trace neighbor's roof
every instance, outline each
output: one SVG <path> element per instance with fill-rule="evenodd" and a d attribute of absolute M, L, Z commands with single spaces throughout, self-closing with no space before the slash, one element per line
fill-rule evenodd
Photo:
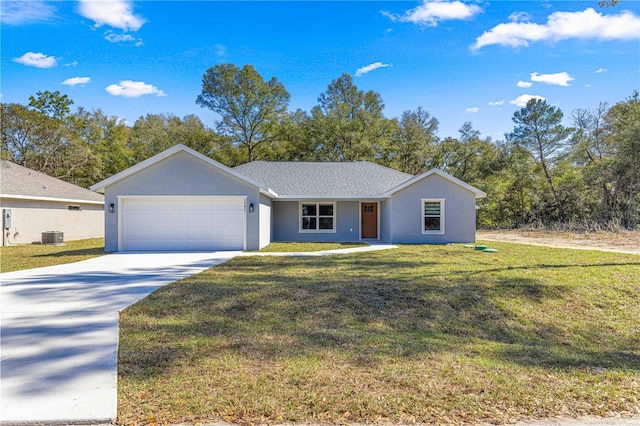
<path fill-rule="evenodd" d="M 38 200 L 53 201 L 76 202 L 95 204 L 104 204 L 104 196 L 78 186 L 19 165 L 6 160 L 0 160 L 0 197 L 5 198 Z"/>
<path fill-rule="evenodd" d="M 262 183 L 277 193 L 279 198 L 376 198 L 409 180 L 415 176 L 365 161 L 337 162 L 276 162 L 254 161 L 234 168 L 233 170 Z"/>

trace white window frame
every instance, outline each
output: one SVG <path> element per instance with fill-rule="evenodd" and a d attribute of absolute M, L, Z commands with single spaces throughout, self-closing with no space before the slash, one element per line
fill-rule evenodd
<path fill-rule="evenodd" d="M 336 202 L 328 201 L 300 201 L 298 206 L 299 224 L 299 233 L 336 233 L 337 225 Z M 310 217 L 310 215 L 303 215 L 302 206 L 305 205 L 309 205 L 314 203 L 316 206 L 316 226 L 319 226 L 321 217 L 330 217 L 328 216 L 320 216 L 320 205 L 331 205 L 332 207 L 333 215 L 331 216 L 333 220 L 333 229 L 303 229 L 303 217 Z"/>
<path fill-rule="evenodd" d="M 422 198 L 420 206 L 420 216 L 422 235 L 441 235 L 445 233 L 445 199 L 439 198 Z M 426 202 L 434 203 L 436 202 L 440 203 L 440 230 L 424 230 L 424 220 L 426 216 L 424 210 Z M 436 216 L 429 216 L 432 217 L 438 217 Z"/>

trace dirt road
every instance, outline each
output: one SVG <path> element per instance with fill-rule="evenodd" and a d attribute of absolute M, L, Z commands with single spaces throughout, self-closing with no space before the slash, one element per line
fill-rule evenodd
<path fill-rule="evenodd" d="M 613 252 L 636 254 L 640 254 L 640 231 L 603 232 L 593 233 L 577 233 L 556 231 L 526 230 L 489 230 L 485 231 L 479 230 L 476 235 L 477 240 L 486 241 L 497 241 L 508 242 L 564 248 L 568 248 L 590 250 L 597 250 Z"/>

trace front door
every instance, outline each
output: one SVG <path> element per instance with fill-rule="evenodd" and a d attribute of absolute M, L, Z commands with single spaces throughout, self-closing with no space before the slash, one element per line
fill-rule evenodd
<path fill-rule="evenodd" d="M 377 228 L 378 224 L 377 203 L 361 203 L 361 238 L 378 238 Z"/>

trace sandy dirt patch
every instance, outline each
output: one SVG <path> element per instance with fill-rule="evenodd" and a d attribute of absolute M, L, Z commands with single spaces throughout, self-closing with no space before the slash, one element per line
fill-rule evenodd
<path fill-rule="evenodd" d="M 607 251 L 623 253 L 640 254 L 640 231 L 601 232 L 593 233 L 578 233 L 558 231 L 538 230 L 518 230 L 478 230 L 476 236 L 477 240 L 509 242 L 536 245 L 564 248 Z"/>

